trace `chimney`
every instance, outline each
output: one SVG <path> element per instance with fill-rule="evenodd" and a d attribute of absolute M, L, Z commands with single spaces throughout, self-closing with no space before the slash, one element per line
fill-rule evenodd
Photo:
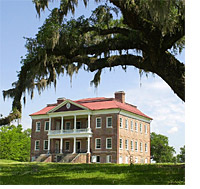
<path fill-rule="evenodd" d="M 57 104 L 59 104 L 65 101 L 66 100 L 63 96 L 62 98 L 58 98 L 57 100 Z"/>
<path fill-rule="evenodd" d="M 122 103 L 125 103 L 125 92 L 123 91 L 119 91 L 115 92 L 115 100 L 116 100 Z"/>

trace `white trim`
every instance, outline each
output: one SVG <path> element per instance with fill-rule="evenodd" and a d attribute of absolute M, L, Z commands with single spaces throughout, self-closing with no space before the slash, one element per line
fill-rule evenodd
<path fill-rule="evenodd" d="M 64 117 L 78 115 L 76 116 L 81 115 L 86 115 L 84 116 L 89 115 L 87 114 L 92 112 L 88 110 L 77 110 L 75 111 L 71 111 L 57 112 L 48 113 L 49 117 L 53 117 L 51 118 L 55 117 L 59 117 L 63 116 Z"/>
<path fill-rule="evenodd" d="M 140 152 L 143 152 L 143 144 L 144 143 L 140 142 Z"/>
<path fill-rule="evenodd" d="M 35 151 L 39 151 L 40 149 L 40 140 L 35 140 L 35 149 L 34 147 Z M 39 149 L 36 149 L 36 142 L 39 142 L 39 146 L 38 144 Z"/>
<path fill-rule="evenodd" d="M 120 111 L 120 109 L 115 109 L 117 108 L 113 109 L 108 109 L 100 110 L 96 110 L 92 111 L 92 115 L 106 114 L 113 114 L 117 113 L 117 115 Z"/>
<path fill-rule="evenodd" d="M 119 140 L 119 149 L 121 149 L 123 149 L 123 140 L 121 137 Z M 120 140 L 122 141 L 121 145 L 122 143 L 122 147 L 120 148 Z"/>
<path fill-rule="evenodd" d="M 95 138 L 95 149 L 101 149 L 101 138 Z M 97 139 L 100 139 L 100 148 L 97 148 Z"/>
<path fill-rule="evenodd" d="M 124 118 L 120 117 L 120 128 L 123 128 L 123 119 Z"/>
<path fill-rule="evenodd" d="M 49 117 L 50 116 L 45 114 L 43 115 L 36 115 L 30 116 L 32 120 L 39 119 L 48 119 Z"/>
<path fill-rule="evenodd" d="M 148 145 L 149 144 L 145 143 L 145 152 L 148 152 Z"/>
<path fill-rule="evenodd" d="M 138 115 L 124 110 L 121 110 L 120 113 L 120 115 L 124 115 L 124 116 L 128 117 L 141 121 L 149 123 L 151 122 L 151 119 Z"/>
<path fill-rule="evenodd" d="M 112 163 L 112 157 L 112 155 L 107 155 L 106 158 L 106 163 Z M 111 157 L 110 159 L 109 156 L 110 157 Z M 111 159 L 111 161 L 108 160 L 110 160 Z"/>
<path fill-rule="evenodd" d="M 44 127 L 44 131 L 48 131 L 50 129 L 46 130 L 46 122 L 50 122 L 49 121 L 45 121 Z M 49 126 L 50 128 L 50 125 Z"/>
<path fill-rule="evenodd" d="M 128 150 L 129 149 L 128 140 L 127 138 L 125 141 L 125 149 Z M 126 144 L 127 141 L 127 146 Z"/>
<path fill-rule="evenodd" d="M 125 123 L 125 129 L 128 130 L 128 118 L 126 118 Z"/>
<path fill-rule="evenodd" d="M 107 118 L 106 116 L 106 128 L 112 128 L 113 124 L 113 121 L 112 116 L 108 116 Z M 111 118 L 111 126 L 108 127 L 108 119 Z"/>
<path fill-rule="evenodd" d="M 145 133 L 147 136 L 148 131 L 148 127 L 145 123 Z"/>
<path fill-rule="evenodd" d="M 67 99 L 52 109 L 47 112 L 48 113 L 52 113 L 60 108 L 66 104 L 69 103 L 74 105 L 85 110 L 90 110 L 84 106 L 83 106 L 72 101 L 68 99 Z"/>
<path fill-rule="evenodd" d="M 135 121 L 135 132 L 138 132 L 138 123 L 139 122 Z"/>
<path fill-rule="evenodd" d="M 100 117 L 96 117 L 96 129 L 101 129 L 102 127 L 102 118 Z M 100 119 L 100 127 L 97 127 L 97 119 Z"/>
<path fill-rule="evenodd" d="M 144 133 L 142 131 L 143 127 L 142 123 L 140 123 L 140 133 Z"/>
<path fill-rule="evenodd" d="M 106 149 L 112 149 L 112 137 L 108 137 L 107 139 L 106 137 Z M 107 141 L 109 139 L 111 139 L 111 148 L 108 148 L 107 145 L 108 144 Z"/>
<path fill-rule="evenodd" d="M 46 140 L 43 140 L 43 150 L 48 150 L 48 142 L 50 141 Z M 45 142 L 47 142 L 47 149 L 45 149 Z"/>
<path fill-rule="evenodd" d="M 41 130 L 41 122 L 39 121 L 37 121 L 36 124 L 35 132 L 40 132 Z M 37 123 L 40 123 L 40 130 L 37 129 Z"/>

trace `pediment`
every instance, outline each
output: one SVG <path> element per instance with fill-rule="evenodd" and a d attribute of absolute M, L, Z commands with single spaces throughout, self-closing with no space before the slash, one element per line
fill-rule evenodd
<path fill-rule="evenodd" d="M 47 113 L 60 112 L 74 111 L 81 110 L 87 110 L 87 108 L 70 100 L 67 100 L 63 102 L 54 108 L 50 111 Z"/>

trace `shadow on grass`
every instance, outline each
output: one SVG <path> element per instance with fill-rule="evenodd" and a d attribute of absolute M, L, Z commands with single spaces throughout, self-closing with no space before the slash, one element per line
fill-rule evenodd
<path fill-rule="evenodd" d="M 26 185 L 30 184 L 37 185 L 41 184 L 56 185 L 119 185 L 148 185 L 185 184 L 185 169 L 184 165 L 161 165 L 157 164 L 143 165 L 137 165 L 131 166 L 127 165 L 107 164 L 73 164 L 39 163 L 28 163 L 26 164 L 11 164 L 13 165 L 5 164 L 1 165 L 1 173 L 0 184 L 11 184 L 16 185 L 20 184 Z"/>

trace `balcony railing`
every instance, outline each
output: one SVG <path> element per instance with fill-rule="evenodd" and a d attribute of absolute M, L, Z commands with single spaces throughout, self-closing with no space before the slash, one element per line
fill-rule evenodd
<path fill-rule="evenodd" d="M 65 134 L 73 134 L 78 133 L 76 134 L 81 133 L 91 133 L 91 128 L 88 128 L 84 129 L 76 129 L 62 130 L 52 130 L 48 131 L 48 135 L 52 135 Z"/>

